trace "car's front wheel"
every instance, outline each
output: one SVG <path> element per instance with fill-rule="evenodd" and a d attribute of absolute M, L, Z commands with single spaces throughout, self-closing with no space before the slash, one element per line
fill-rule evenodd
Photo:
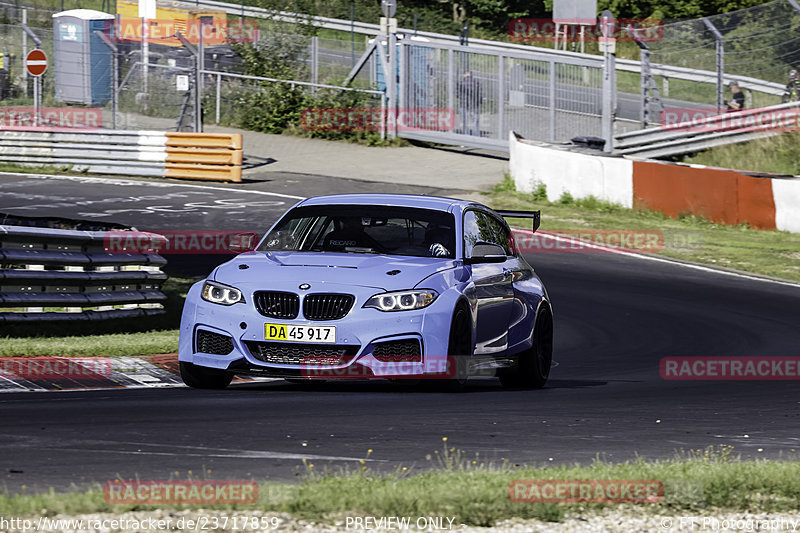
<path fill-rule="evenodd" d="M 426 383 L 432 389 L 450 392 L 457 392 L 463 389 L 467 381 L 472 350 L 472 331 L 469 311 L 465 304 L 459 304 L 454 311 L 452 319 L 448 345 L 447 364 L 447 379 L 440 379 L 432 380 Z"/>
<path fill-rule="evenodd" d="M 186 362 L 180 362 L 180 371 L 181 377 L 184 383 L 191 388 L 206 389 L 224 389 L 230 384 L 233 378 L 233 374 L 229 371 L 208 368 L 199 366 Z"/>
<path fill-rule="evenodd" d="M 543 388 L 548 379 L 552 362 L 553 336 L 553 325 L 552 314 L 546 305 L 541 310 L 534 326 L 533 341 L 531 348 L 519 354 L 519 361 L 515 368 L 506 370 L 500 374 L 501 383 L 506 387 L 523 388 Z"/>

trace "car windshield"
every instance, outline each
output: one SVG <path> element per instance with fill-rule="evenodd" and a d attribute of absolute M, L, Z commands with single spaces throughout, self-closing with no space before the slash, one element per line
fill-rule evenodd
<path fill-rule="evenodd" d="M 286 251 L 363 253 L 426 257 L 455 258 L 455 218 L 451 213 L 419 208 L 363 205 L 316 205 L 298 207 L 288 213 L 260 244 L 258 251 Z"/>

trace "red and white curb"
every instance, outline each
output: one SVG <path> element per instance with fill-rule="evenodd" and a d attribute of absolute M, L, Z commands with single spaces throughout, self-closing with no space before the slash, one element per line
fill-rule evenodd
<path fill-rule="evenodd" d="M 49 391 L 94 390 L 179 387 L 185 386 L 180 376 L 177 353 L 133 357 L 89 358 L 55 357 L 45 359 L 54 362 L 70 362 L 70 371 L 62 373 L 42 370 L 42 358 L 30 358 L 33 364 L 25 365 L 25 358 L 13 358 L 13 364 L 3 364 L 0 358 L 0 392 L 38 392 Z M 102 375 L 93 374 L 98 365 L 91 363 L 96 359 L 102 359 L 105 364 L 110 363 L 110 369 Z M 236 378 L 234 382 L 269 381 L 279 381 L 274 379 L 260 378 L 255 379 L 243 378 Z M 82 372 L 80 368 L 85 368 L 87 372 Z"/>

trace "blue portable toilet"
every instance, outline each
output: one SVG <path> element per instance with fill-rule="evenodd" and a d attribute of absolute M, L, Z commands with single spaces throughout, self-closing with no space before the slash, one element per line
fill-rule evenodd
<path fill-rule="evenodd" d="M 94 31 L 99 30 L 111 37 L 113 33 L 114 16 L 103 12 L 86 9 L 75 9 L 54 14 L 54 57 L 52 62 L 55 72 L 54 88 L 56 100 L 61 102 L 96 106 L 105 104 L 111 99 L 112 61 L 111 51 Z"/>

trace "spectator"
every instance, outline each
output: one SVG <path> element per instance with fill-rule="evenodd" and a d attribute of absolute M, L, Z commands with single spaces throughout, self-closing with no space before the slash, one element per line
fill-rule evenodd
<path fill-rule="evenodd" d="M 785 92 L 782 96 L 782 103 L 800 101 L 800 79 L 798 79 L 798 70 L 792 69 L 789 74 L 789 81 L 786 87 Z"/>
<path fill-rule="evenodd" d="M 735 111 L 739 111 L 745 109 L 745 96 L 736 82 L 732 82 L 729 84 L 732 94 L 732 100 L 726 100 L 722 103 L 724 103 L 728 112 Z"/>
<path fill-rule="evenodd" d="M 458 82 L 456 88 L 457 97 L 459 102 L 459 111 L 462 118 L 462 128 L 459 133 L 476 136 L 480 136 L 479 120 L 480 114 L 480 108 L 482 101 L 482 91 L 480 83 L 473 75 L 471 71 L 467 71 Z"/>

